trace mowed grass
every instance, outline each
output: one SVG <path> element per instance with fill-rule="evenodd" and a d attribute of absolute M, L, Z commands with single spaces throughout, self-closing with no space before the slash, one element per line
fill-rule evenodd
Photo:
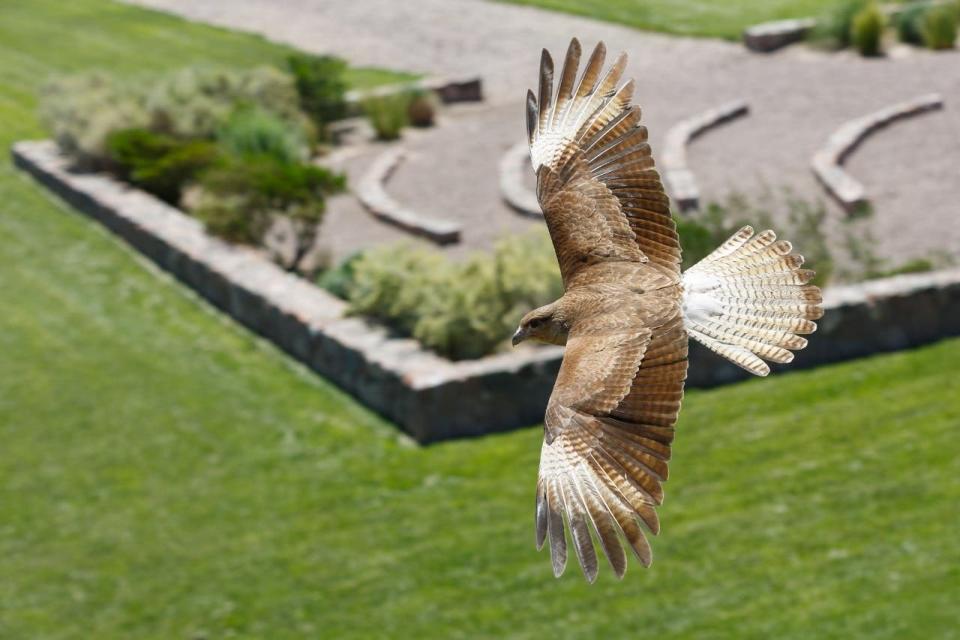
<path fill-rule="evenodd" d="M 688 395 L 682 415 L 652 569 L 632 565 L 622 583 L 604 569 L 596 585 L 587 586 L 573 565 L 559 582 L 551 576 L 547 554 L 533 550 L 533 492 L 541 429 L 420 448 L 343 394 L 212 311 L 90 221 L 52 200 L 3 160 L 0 173 L 0 638 L 478 638 L 489 637 L 854 638 L 951 637 L 957 634 L 960 581 L 958 425 L 960 421 L 960 341 Z M 33 113 L 33 89 L 50 72 L 98 65 L 136 71 L 177 67 L 198 59 L 251 64 L 274 49 L 260 40 L 195 26 L 139 10 L 87 2 L 0 4 L 0 115 L 2 143 L 42 135 Z M 84 29 L 54 35 L 60 9 L 82 13 Z M 35 25 L 37 38 L 10 33 Z"/>
<path fill-rule="evenodd" d="M 790 18 L 815 17 L 837 4 L 838 0 L 499 0 L 505 2 L 528 5 L 580 15 L 641 29 L 683 35 L 716 37 L 728 39 L 739 39 L 744 28 L 762 22 Z"/>

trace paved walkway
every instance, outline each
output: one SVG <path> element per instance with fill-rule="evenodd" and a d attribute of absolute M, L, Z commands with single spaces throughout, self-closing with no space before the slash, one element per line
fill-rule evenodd
<path fill-rule="evenodd" d="M 785 186 L 806 198 L 826 198 L 808 168 L 811 155 L 842 122 L 923 93 L 940 92 L 947 109 L 894 125 L 868 140 L 846 163 L 852 174 L 864 183 L 877 205 L 872 227 L 881 253 L 896 263 L 937 251 L 960 257 L 960 53 L 905 49 L 887 59 L 870 60 L 846 53 L 827 55 L 799 45 L 772 55 L 751 54 L 735 43 L 663 36 L 558 13 L 479 0 L 286 0 L 280 4 L 269 0 L 133 0 L 198 20 L 256 32 L 309 51 L 335 53 L 358 65 L 371 65 L 449 76 L 483 76 L 488 97 L 485 108 L 449 109 L 440 127 L 408 138 L 415 155 L 394 175 L 389 188 L 397 199 L 464 222 L 466 247 L 485 247 L 498 232 L 529 225 L 500 202 L 495 174 L 501 153 L 523 137 L 522 99 L 526 89 L 534 84 L 540 48 L 546 46 L 560 58 L 571 35 L 577 35 L 587 49 L 602 38 L 612 51 L 623 49 L 631 55 L 627 73 L 637 79 L 636 98 L 643 108 L 656 154 L 666 129 L 677 120 L 736 98 L 750 102 L 751 115 L 711 132 L 693 143 L 688 155 L 706 202 L 736 191 L 753 197 Z M 358 230 L 355 220 L 363 211 L 345 204 L 333 207 L 326 236 L 337 240 L 333 252 L 339 256 L 352 246 L 399 235 L 389 230 Z M 361 170 L 362 154 L 348 167 L 351 173 Z M 835 222 L 842 216 L 839 207 L 830 207 Z"/>

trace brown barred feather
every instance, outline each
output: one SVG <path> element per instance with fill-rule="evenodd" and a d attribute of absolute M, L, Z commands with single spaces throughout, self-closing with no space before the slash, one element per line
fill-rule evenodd
<path fill-rule="evenodd" d="M 621 53 L 604 74 L 605 45 L 595 46 L 578 81 L 581 46 L 575 39 L 568 48 L 554 95 L 554 64 L 548 52 L 542 53 L 538 94 L 527 93 L 526 118 L 532 162 L 537 176 L 537 194 L 558 258 L 566 292 L 558 301 L 532 313 L 535 318 L 547 317 L 555 333 L 543 338 L 567 346 L 547 408 L 536 493 L 535 529 L 537 549 L 549 542 L 553 573 L 559 576 L 566 566 L 568 537 L 588 582 L 599 574 L 594 535 L 618 578 L 626 571 L 625 543 L 646 567 L 653 557 L 641 523 L 655 536 L 661 529 L 655 507 L 662 503 L 685 381 L 690 337 L 757 376 L 769 373 L 768 361 L 788 363 L 807 342 L 823 312 L 821 291 L 810 283 L 813 275 L 787 241 L 745 226 L 689 271 L 680 274 L 681 250 L 668 199 L 655 164 L 639 106 L 631 105 L 633 80 L 618 88 L 627 60 Z"/>

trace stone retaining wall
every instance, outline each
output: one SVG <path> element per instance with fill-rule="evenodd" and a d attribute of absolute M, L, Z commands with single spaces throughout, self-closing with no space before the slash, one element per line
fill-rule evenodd
<path fill-rule="evenodd" d="M 228 314 L 398 424 L 420 442 L 483 434 L 539 423 L 562 356 L 561 348 L 525 348 L 472 361 L 451 362 L 423 349 L 415 340 L 393 337 L 383 328 L 345 314 L 345 303 L 304 280 L 284 271 L 252 249 L 230 245 L 207 235 L 198 221 L 149 195 L 101 174 L 74 174 L 51 141 L 17 143 L 12 150 L 14 163 L 82 212 L 101 222 L 124 240 Z M 960 333 L 960 268 L 928 274 L 902 276 L 826 291 L 827 312 L 809 346 L 791 366 L 807 366 L 917 345 Z M 742 371 L 700 348 L 691 351 L 690 386 L 711 386 L 747 376 Z"/>

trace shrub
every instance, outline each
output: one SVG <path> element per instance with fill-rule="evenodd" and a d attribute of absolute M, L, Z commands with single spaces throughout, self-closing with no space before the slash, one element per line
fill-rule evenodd
<path fill-rule="evenodd" d="M 289 262 L 283 266 L 291 270 L 297 270 L 313 244 L 325 210 L 325 196 L 343 190 L 344 178 L 314 165 L 284 163 L 268 155 L 227 158 L 203 174 L 200 181 L 202 195 L 194 211 L 195 215 L 205 222 L 211 232 L 232 241 L 254 244 L 260 243 L 266 230 L 278 215 L 289 220 L 294 231 L 295 251 Z"/>
<path fill-rule="evenodd" d="M 350 298 L 355 275 L 355 269 L 356 265 L 362 257 L 364 253 L 363 251 L 356 251 L 341 262 L 337 266 L 327 269 L 321 273 L 317 280 L 317 284 L 334 295 L 345 300 Z"/>
<path fill-rule="evenodd" d="M 305 54 L 297 54 L 287 58 L 288 68 L 293 76 L 301 108 L 313 121 L 320 131 L 328 123 L 346 116 L 346 97 L 347 86 L 344 76 L 347 65 L 343 60 L 330 56 L 313 56 Z"/>
<path fill-rule="evenodd" d="M 260 67 L 239 71 L 202 67 L 189 67 L 160 79 L 148 90 L 145 102 L 151 118 L 150 129 L 185 137 L 212 138 L 218 128 L 238 106 L 254 107 L 272 114 L 288 122 L 306 126 L 305 118 L 299 108 L 299 98 L 291 77 L 272 67 Z"/>
<path fill-rule="evenodd" d="M 297 125 L 258 108 L 242 108 L 234 111 L 228 119 L 217 130 L 216 139 L 226 151 L 238 155 L 268 155 L 283 163 L 303 162 L 308 157 L 308 145 L 305 132 Z"/>
<path fill-rule="evenodd" d="M 142 99 L 135 87 L 104 74 L 98 72 L 57 79 L 45 84 L 41 90 L 40 107 L 41 118 L 61 149 L 74 157 L 83 168 L 102 168 L 108 162 L 107 138 L 113 132 L 124 129 L 144 127 L 149 123 L 149 116 Z"/>
<path fill-rule="evenodd" d="M 257 208 L 250 193 L 224 193 L 201 187 L 197 191 L 196 202 L 192 210 L 193 214 L 204 223 L 208 231 L 231 242 L 253 245 L 259 244 L 270 225 L 271 221 L 267 211 Z"/>
<path fill-rule="evenodd" d="M 854 18 L 865 6 L 867 0 L 841 0 L 836 3 L 825 13 L 817 19 L 816 26 L 810 31 L 809 38 L 816 44 L 833 49 L 841 49 L 851 45 L 851 29 Z"/>
<path fill-rule="evenodd" d="M 931 4 L 928 0 L 909 2 L 899 13 L 896 18 L 896 26 L 898 38 L 901 42 L 916 45 L 924 45 L 923 27 L 925 15 Z"/>
<path fill-rule="evenodd" d="M 960 11 L 957 5 L 944 4 L 931 7 L 924 15 L 922 30 L 924 44 L 931 49 L 940 50 L 953 48 L 957 37 L 958 20 Z"/>
<path fill-rule="evenodd" d="M 408 107 L 408 116 L 411 125 L 418 127 L 430 127 L 434 124 L 438 101 L 435 94 L 427 90 L 419 89 L 410 92 L 410 101 Z"/>
<path fill-rule="evenodd" d="M 850 39 L 860 54 L 864 56 L 878 56 L 882 54 L 882 40 L 886 19 L 885 15 L 875 3 L 870 3 L 855 15 L 851 27 Z"/>
<path fill-rule="evenodd" d="M 371 123 L 378 139 L 383 140 L 394 140 L 399 138 L 402 130 L 409 122 L 409 112 L 410 96 L 402 91 L 397 93 L 367 98 L 363 103 L 363 109 Z"/>
<path fill-rule="evenodd" d="M 886 270 L 879 270 L 871 271 L 866 274 L 866 279 L 875 279 L 907 274 L 928 272 L 934 270 L 935 266 L 933 262 L 924 258 L 919 258 L 908 261 L 897 267 Z"/>
<path fill-rule="evenodd" d="M 122 81 L 101 73 L 84 74 L 49 82 L 42 90 L 40 111 L 42 119 L 64 151 L 74 156 L 87 168 L 102 167 L 107 159 L 106 139 L 112 133 L 129 129 L 145 129 L 182 138 L 212 138 L 224 121 L 240 106 L 267 113 L 302 131 L 303 138 L 308 144 L 313 135 L 313 126 L 299 108 L 299 100 L 291 77 L 269 66 L 242 71 L 231 71 L 208 68 L 189 68 L 149 81 Z"/>
<path fill-rule="evenodd" d="M 414 249 L 404 245 L 383 247 L 367 251 L 353 261 L 349 283 L 346 287 L 351 312 L 377 318 L 403 334 L 414 336 L 426 346 L 446 356 L 457 359 L 480 357 L 493 351 L 508 338 L 524 313 L 562 296 L 562 286 L 552 246 L 544 229 L 534 233 L 508 238 L 497 244 L 493 254 L 478 254 L 462 262 L 451 262 L 439 252 Z"/>
<path fill-rule="evenodd" d="M 201 171 L 215 162 L 218 156 L 216 147 L 212 142 L 201 140 L 180 140 L 167 135 L 154 133 L 144 129 L 130 129 L 111 133 L 106 140 L 107 152 L 115 170 L 124 178 L 172 204 L 178 204 L 184 185 L 195 178 Z"/>

